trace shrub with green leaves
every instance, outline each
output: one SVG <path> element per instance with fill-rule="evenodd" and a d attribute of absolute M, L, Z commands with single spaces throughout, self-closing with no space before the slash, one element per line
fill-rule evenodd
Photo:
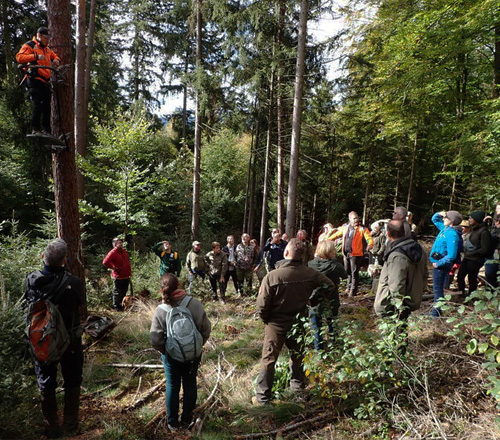
<path fill-rule="evenodd" d="M 453 329 L 448 334 L 468 343 L 465 350 L 471 355 L 482 355 L 485 360 L 482 365 L 490 374 L 488 377 L 489 385 L 487 393 L 495 398 L 500 408 L 500 288 L 494 289 L 478 290 L 474 292 L 466 299 L 465 304 L 458 305 L 450 302 L 452 296 L 446 295 L 443 310 L 453 311 L 453 315 L 446 320 L 453 325 Z"/>
<path fill-rule="evenodd" d="M 409 380 L 408 372 L 402 367 L 407 357 L 406 348 L 406 323 L 392 317 L 379 319 L 375 328 L 369 328 L 366 314 L 360 313 L 361 308 L 355 314 L 340 316 L 338 325 L 339 331 L 338 336 L 326 335 L 325 348 L 318 353 L 310 349 L 304 359 L 305 372 L 313 386 L 313 391 L 320 399 L 343 399 L 358 418 L 366 418 L 380 413 L 387 401 L 383 397 L 387 390 L 404 386 Z M 302 325 L 305 330 L 304 342 L 307 347 L 313 347 L 314 335 L 308 318 L 302 318 Z"/>

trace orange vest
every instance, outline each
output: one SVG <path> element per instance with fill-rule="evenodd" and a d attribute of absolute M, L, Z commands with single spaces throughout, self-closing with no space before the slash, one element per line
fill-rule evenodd
<path fill-rule="evenodd" d="M 369 245 L 373 245 L 373 239 L 370 234 L 367 228 L 358 225 L 355 229 L 354 234 L 351 244 L 352 248 L 351 256 L 364 256 L 363 237 Z M 345 256 L 344 246 L 349 228 L 349 224 L 343 226 L 335 233 L 328 238 L 330 240 L 334 240 L 342 236 L 342 251 Z"/>

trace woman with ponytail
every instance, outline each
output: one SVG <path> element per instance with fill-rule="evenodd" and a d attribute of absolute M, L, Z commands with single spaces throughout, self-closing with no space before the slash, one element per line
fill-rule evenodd
<path fill-rule="evenodd" d="M 166 318 L 167 312 L 161 304 L 155 310 L 150 331 L 152 347 L 160 352 L 166 378 L 166 398 L 167 420 L 169 428 L 173 433 L 178 427 L 189 428 L 192 423 L 193 411 L 196 405 L 197 395 L 197 386 L 196 377 L 201 357 L 189 362 L 179 362 L 166 353 Z M 176 276 L 168 272 L 160 279 L 160 287 L 163 303 L 174 307 L 178 306 L 186 296 L 186 292 L 182 289 Z M 192 297 L 186 307 L 191 313 L 194 322 L 203 339 L 203 344 L 207 341 L 211 331 L 211 324 L 200 301 Z M 181 418 L 179 423 L 179 398 L 181 383 L 183 388 L 183 409 Z"/>

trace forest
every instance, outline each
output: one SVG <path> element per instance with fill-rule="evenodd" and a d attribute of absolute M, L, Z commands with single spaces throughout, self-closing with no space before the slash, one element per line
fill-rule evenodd
<path fill-rule="evenodd" d="M 169 436 L 159 417 L 164 416 L 163 370 L 143 366 L 162 364 L 149 341 L 149 328 L 159 293 L 158 262 L 150 247 L 167 239 L 184 262 L 193 240 L 200 240 L 207 253 L 213 240 L 225 244 L 226 236 L 247 232 L 262 246 L 276 226 L 291 237 L 305 229 L 314 245 L 324 223 L 340 226 L 354 210 L 365 225 L 391 217 L 396 205 L 411 210 L 420 240 L 428 251 L 437 232 L 430 219 L 436 211 L 456 210 L 465 215 L 479 209 L 491 214 L 500 199 L 500 4 L 494 0 L 355 0 L 351 1 L 281 0 L 174 0 L 168 3 L 151 0 L 46 0 L 0 0 L 0 395 L 0 438 L 40 438 L 43 424 L 32 364 L 25 350 L 22 298 L 25 275 L 43 265 L 39 256 L 49 241 L 59 236 L 69 244 L 68 268 L 86 284 L 82 315 L 111 316 L 119 325 L 99 343 L 84 335 L 86 354 L 82 403 L 82 439 L 155 439 Z M 397 350 L 398 328 L 375 319 L 372 312 L 374 293 L 365 279 L 363 296 L 341 299 L 338 340 L 321 354 L 308 349 L 305 361 L 311 394 L 300 400 L 287 393 L 287 356 L 280 361 L 274 392 L 278 403 L 270 408 L 252 408 L 250 401 L 262 348 L 263 328 L 255 313 L 255 296 L 239 298 L 229 289 L 227 305 L 210 302 L 208 283 L 198 288 L 214 328 L 200 368 L 198 438 L 444 438 L 500 439 L 497 417 L 500 394 L 499 290 L 479 289 L 475 304 L 448 303 L 445 318 L 428 322 L 424 308 L 410 319 L 410 348 L 404 355 Z M 22 45 L 32 39 L 41 25 L 50 28 L 50 44 L 64 66 L 52 75 L 52 134 L 63 139 L 65 148 L 57 151 L 30 137 L 32 105 L 15 58 Z M 122 316 L 111 310 L 112 281 L 102 263 L 114 237 L 122 237 L 131 256 L 134 292 L 151 291 L 151 298 Z M 304 323 L 302 342 L 312 347 L 311 329 Z M 183 268 L 180 279 L 187 288 L 187 270 Z M 329 29 L 326 39 L 317 29 Z"/>

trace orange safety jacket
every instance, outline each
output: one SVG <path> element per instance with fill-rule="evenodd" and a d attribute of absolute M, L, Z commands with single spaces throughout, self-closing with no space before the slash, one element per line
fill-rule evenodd
<path fill-rule="evenodd" d="M 364 255 L 363 238 L 364 238 L 369 246 L 373 246 L 373 240 L 368 229 L 362 226 L 358 226 L 354 228 L 355 230 L 352 242 L 352 249 L 351 256 L 355 257 Z M 340 228 L 332 235 L 327 239 L 334 240 L 342 236 L 342 251 L 345 256 L 345 246 L 346 238 L 349 228 L 349 224 L 345 224 Z"/>
<path fill-rule="evenodd" d="M 39 41 L 34 36 L 32 40 L 24 44 L 16 55 L 16 61 L 21 64 L 27 64 L 49 66 L 51 66 L 53 60 L 60 60 L 58 56 L 51 50 L 49 46 L 42 47 Z M 34 69 L 34 78 L 49 84 L 51 73 L 50 69 Z M 45 56 L 44 60 L 39 59 L 41 55 Z"/>

